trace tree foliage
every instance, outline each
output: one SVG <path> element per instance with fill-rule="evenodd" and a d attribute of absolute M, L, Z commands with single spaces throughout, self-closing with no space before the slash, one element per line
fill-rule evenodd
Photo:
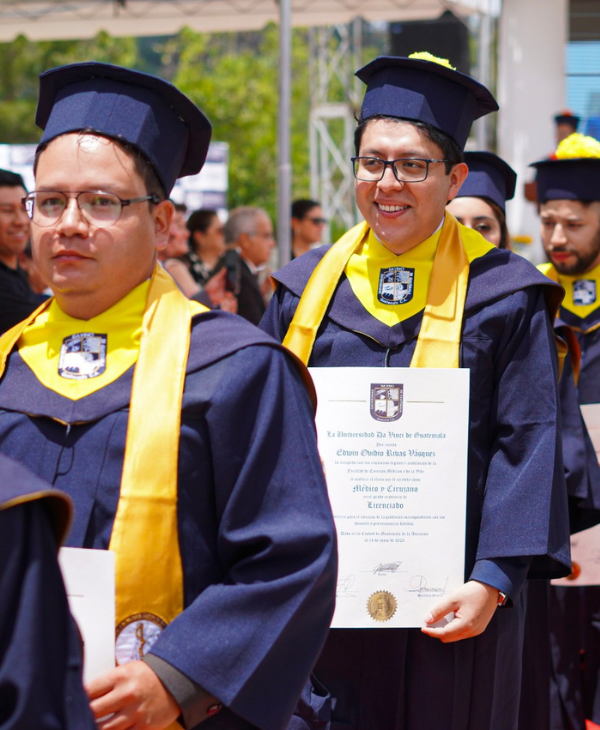
<path fill-rule="evenodd" d="M 205 35 L 184 28 L 177 36 L 158 39 L 113 38 L 104 33 L 85 41 L 32 42 L 21 36 L 10 44 L 0 44 L 0 143 L 28 143 L 38 141 L 40 133 L 34 122 L 38 91 L 38 76 L 43 71 L 63 64 L 91 60 L 113 63 L 157 74 L 172 81 L 201 107 L 213 123 L 213 139 L 230 144 L 230 186 L 229 205 L 261 205 L 273 215 L 276 208 L 278 84 L 279 71 L 278 27 L 271 25 L 258 32 Z M 308 126 L 309 104 L 308 33 L 295 29 L 292 50 L 292 149 L 293 195 L 308 195 Z"/>

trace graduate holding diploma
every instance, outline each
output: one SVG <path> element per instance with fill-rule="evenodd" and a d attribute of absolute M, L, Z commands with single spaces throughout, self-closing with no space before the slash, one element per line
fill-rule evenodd
<path fill-rule="evenodd" d="M 523 584 L 528 577 L 561 577 L 569 571 L 569 527 L 557 415 L 557 353 L 551 322 L 562 295 L 561 288 L 541 276 L 526 260 L 493 246 L 445 212 L 446 203 L 455 197 L 468 172 L 462 153 L 473 120 L 498 109 L 495 100 L 484 86 L 425 53 L 412 58 L 380 57 L 356 73 L 368 85 L 355 136 L 356 156 L 353 160 L 358 207 L 365 220 L 332 245 L 308 253 L 276 273 L 277 289 L 261 324 L 312 367 L 385 367 L 468 368 L 470 381 L 465 567 L 465 585 L 434 601 L 420 629 L 332 629 L 314 671 L 315 683 L 306 690 L 291 727 L 340 727 L 367 730 L 412 730 L 434 728 L 505 730 L 517 726 L 523 621 Z M 386 616 L 385 596 L 372 610 Z M 432 625 L 452 612 L 444 626 Z"/>

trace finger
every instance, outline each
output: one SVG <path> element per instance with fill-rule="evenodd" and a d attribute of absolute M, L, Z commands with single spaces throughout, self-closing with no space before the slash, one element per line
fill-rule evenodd
<path fill-rule="evenodd" d="M 122 713 L 116 713 L 106 717 L 101 720 L 97 719 L 96 722 L 98 730 L 132 730 L 135 726 L 132 720 Z"/>
<path fill-rule="evenodd" d="M 91 700 L 104 695 L 113 690 L 115 684 L 115 680 L 110 671 L 93 679 L 85 685 L 85 689 L 89 698 Z"/>
<path fill-rule="evenodd" d="M 448 614 L 456 610 L 458 606 L 457 602 L 451 598 L 446 598 L 433 606 L 430 612 L 425 619 L 426 624 L 429 625 L 434 624 Z"/>

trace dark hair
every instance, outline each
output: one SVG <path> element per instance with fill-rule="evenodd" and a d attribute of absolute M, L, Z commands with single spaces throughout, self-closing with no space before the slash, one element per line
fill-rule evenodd
<path fill-rule="evenodd" d="M 172 203 L 176 212 L 182 213 L 186 213 L 187 211 L 187 206 L 183 203 L 178 203 L 172 200 L 171 201 Z"/>
<path fill-rule="evenodd" d="M 316 207 L 320 207 L 319 203 L 311 199 L 298 199 L 292 203 L 291 210 L 291 217 L 300 220 L 304 218 L 310 210 Z"/>
<path fill-rule="evenodd" d="M 488 197 L 484 196 L 474 196 L 479 198 L 489 205 L 499 225 L 501 234 L 500 238 L 500 242 L 498 246 L 499 249 L 510 249 L 510 237 L 506 222 L 506 215 L 500 206 Z"/>
<path fill-rule="evenodd" d="M 187 220 L 186 225 L 191 235 L 196 231 L 204 233 L 208 230 L 214 218 L 217 217 L 217 212 L 213 209 L 200 209 L 193 212 Z"/>
<path fill-rule="evenodd" d="M 449 174 L 454 166 L 464 161 L 464 157 L 463 152 L 455 141 L 445 133 L 429 124 L 419 121 L 386 115 L 377 115 L 359 122 L 354 134 L 355 153 L 358 157 L 363 134 L 366 128 L 371 121 L 380 120 L 388 120 L 409 123 L 415 127 L 428 139 L 439 147 L 442 152 L 442 157 L 445 161 L 446 174 Z"/>
<path fill-rule="evenodd" d="M 8 170 L 0 169 L 0 187 L 21 187 L 26 189 L 23 179 L 21 175 Z"/>
<path fill-rule="evenodd" d="M 125 140 L 120 138 L 101 134 L 90 128 L 76 130 L 72 133 L 83 135 L 87 134 L 111 140 L 120 146 L 132 159 L 134 163 L 136 173 L 142 178 L 147 194 L 150 195 L 154 194 L 161 200 L 165 200 L 167 197 L 163 186 L 151 162 L 141 152 L 138 148 Z M 58 137 L 55 137 L 37 146 L 34 161 L 34 175 L 36 172 L 40 156 L 52 141 Z M 148 201 L 150 206 L 153 205 L 152 201 Z"/>

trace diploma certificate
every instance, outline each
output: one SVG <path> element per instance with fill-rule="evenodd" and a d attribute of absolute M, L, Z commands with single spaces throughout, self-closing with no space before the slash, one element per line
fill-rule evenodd
<path fill-rule="evenodd" d="M 320 452 L 324 467 L 338 536 L 339 566 L 336 609 L 332 625 L 336 628 L 380 628 L 421 627 L 431 606 L 464 583 L 469 387 L 469 370 L 465 369 L 375 368 L 310 368 L 317 392 L 318 402 L 316 419 Z"/>
<path fill-rule="evenodd" d="M 59 559 L 71 611 L 79 627 L 84 644 L 84 683 L 115 667 L 115 578 L 114 553 L 106 550 L 71 548 L 62 547 L 59 553 Z"/>

